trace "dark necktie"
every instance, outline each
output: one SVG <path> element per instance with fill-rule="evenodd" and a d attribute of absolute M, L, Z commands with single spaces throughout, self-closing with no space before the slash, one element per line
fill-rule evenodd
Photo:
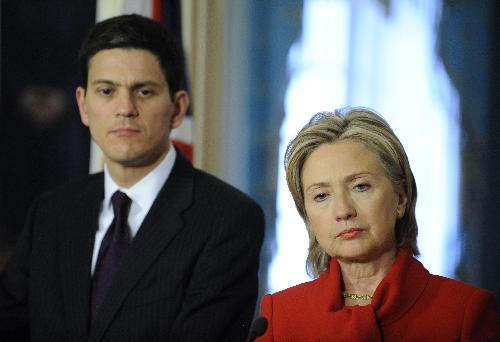
<path fill-rule="evenodd" d="M 116 191 L 112 196 L 111 201 L 113 206 L 114 218 L 101 243 L 95 268 L 92 280 L 91 317 L 91 321 L 94 321 L 99 308 L 103 301 L 111 285 L 114 274 L 120 265 L 120 260 L 130 243 L 130 233 L 127 221 L 128 213 L 131 201 L 129 197 L 124 192 Z"/>

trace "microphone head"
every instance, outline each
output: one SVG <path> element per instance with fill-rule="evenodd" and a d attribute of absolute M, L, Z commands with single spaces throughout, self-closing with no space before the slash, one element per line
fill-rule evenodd
<path fill-rule="evenodd" d="M 253 341 L 254 339 L 263 335 L 267 329 L 268 325 L 268 321 L 265 317 L 261 316 L 254 320 L 251 326 L 250 331 L 249 337 L 248 341 Z"/>

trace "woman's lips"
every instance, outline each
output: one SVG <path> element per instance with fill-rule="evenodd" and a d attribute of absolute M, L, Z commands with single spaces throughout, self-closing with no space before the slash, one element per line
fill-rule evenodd
<path fill-rule="evenodd" d="M 345 240 L 354 238 L 360 235 L 363 231 L 363 229 L 359 228 L 350 228 L 343 231 L 337 235 L 337 238 L 343 239 Z"/>

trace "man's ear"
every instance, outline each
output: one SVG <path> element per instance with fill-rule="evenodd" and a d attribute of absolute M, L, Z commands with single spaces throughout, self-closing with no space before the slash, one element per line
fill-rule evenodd
<path fill-rule="evenodd" d="M 184 90 L 178 90 L 174 95 L 173 101 L 175 110 L 172 116 L 170 128 L 172 129 L 176 128 L 180 126 L 184 118 L 189 106 L 189 97 L 188 93 Z"/>
<path fill-rule="evenodd" d="M 76 95 L 76 99 L 78 106 L 80 114 L 80 117 L 83 124 L 88 127 L 89 123 L 87 111 L 85 101 L 85 97 L 86 95 L 85 90 L 83 87 L 79 86 L 80 87 L 77 87 L 75 95 Z"/>

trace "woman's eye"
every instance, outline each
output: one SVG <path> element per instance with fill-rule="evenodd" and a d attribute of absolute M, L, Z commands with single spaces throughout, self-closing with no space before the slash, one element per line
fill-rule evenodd
<path fill-rule="evenodd" d="M 354 186 L 354 189 L 359 192 L 362 192 L 368 190 L 370 186 L 368 185 L 370 184 L 362 183 L 360 184 L 358 184 Z"/>
<path fill-rule="evenodd" d="M 319 202 L 323 201 L 327 198 L 327 194 L 325 193 L 319 193 L 314 196 L 314 201 Z"/>

